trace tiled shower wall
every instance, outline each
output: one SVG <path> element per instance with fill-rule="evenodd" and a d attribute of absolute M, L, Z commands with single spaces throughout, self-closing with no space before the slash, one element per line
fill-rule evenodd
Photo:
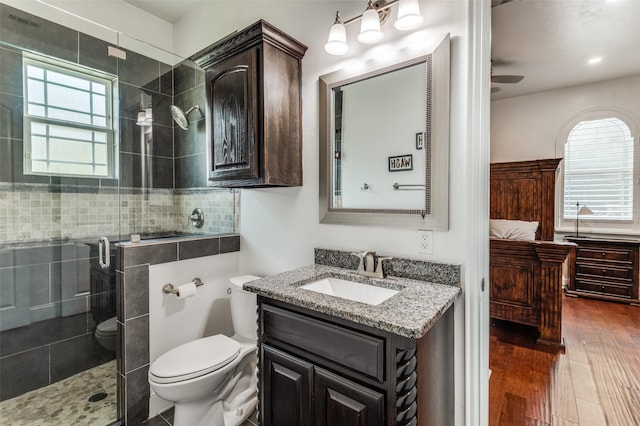
<path fill-rule="evenodd" d="M 128 238 L 128 234 L 174 231 L 218 234 L 235 232 L 237 228 L 239 195 L 236 191 L 206 189 L 206 142 L 205 121 L 201 112 L 189 115 L 191 125 L 188 131 L 174 127 L 168 110 L 172 103 L 186 110 L 197 103 L 205 106 L 204 73 L 187 60 L 173 66 L 129 50 L 125 61 L 107 55 L 108 43 L 0 3 L 0 300 L 4 330 L 0 338 L 0 399 L 12 397 L 21 392 L 51 383 L 76 372 L 76 368 L 100 363 L 104 354 L 93 339 L 96 323 L 102 321 L 89 306 L 92 299 L 113 293 L 111 289 L 97 293 L 90 289 L 88 279 L 94 284 L 97 256 L 94 241 L 103 236 Z M 96 179 L 25 175 L 23 171 L 23 99 L 22 50 L 40 53 L 118 76 L 118 179 Z M 137 113 L 149 104 L 153 110 L 152 138 L 147 145 L 140 143 L 142 127 L 136 125 Z M 187 219 L 196 206 L 205 213 L 205 226 L 195 230 Z M 83 309 L 64 313 L 66 306 L 75 305 L 84 302 Z M 20 306 L 3 306 L 13 299 L 20 300 Z M 97 351 L 97 357 L 81 358 Z M 10 322 L 11 308 L 16 315 Z M 154 263 L 140 258 L 140 263 Z M 67 295 L 67 288 L 77 289 Z M 217 249 L 224 252 L 222 242 Z"/>
<path fill-rule="evenodd" d="M 116 237 L 120 234 L 127 239 L 130 234 L 169 231 L 222 234 L 236 232 L 239 193 L 225 190 L 190 191 L 182 190 L 178 192 L 157 190 L 148 194 L 118 194 L 113 190 L 103 193 L 71 193 L 49 192 L 31 188 L 30 190 L 0 191 L 0 239 L 4 244 L 18 242 L 96 238 L 100 236 Z M 203 228 L 194 228 L 188 219 L 192 211 L 196 206 L 204 211 L 205 221 Z"/>

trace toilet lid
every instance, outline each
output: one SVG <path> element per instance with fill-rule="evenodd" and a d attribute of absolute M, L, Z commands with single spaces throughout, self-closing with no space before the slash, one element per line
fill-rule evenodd
<path fill-rule="evenodd" d="M 97 331 L 102 334 L 115 334 L 117 331 L 117 321 L 116 317 L 112 317 L 98 324 L 96 328 Z"/>
<path fill-rule="evenodd" d="M 150 366 L 149 374 L 153 376 L 153 380 L 159 383 L 171 383 L 201 376 L 218 369 L 227 364 L 237 357 L 240 351 L 240 343 L 226 336 L 219 334 L 189 342 L 172 349 L 159 357 Z"/>

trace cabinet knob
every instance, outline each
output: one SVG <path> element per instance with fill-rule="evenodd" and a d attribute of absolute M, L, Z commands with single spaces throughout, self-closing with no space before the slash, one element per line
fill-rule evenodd
<path fill-rule="evenodd" d="M 606 273 L 606 269 L 602 269 L 601 271 L 603 274 Z"/>
<path fill-rule="evenodd" d="M 604 257 L 606 257 L 606 254 L 607 253 L 603 252 L 600 254 Z"/>

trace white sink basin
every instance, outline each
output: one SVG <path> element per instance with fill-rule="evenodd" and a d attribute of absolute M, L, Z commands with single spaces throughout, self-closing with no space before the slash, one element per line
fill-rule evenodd
<path fill-rule="evenodd" d="M 399 292 L 398 291 L 386 288 L 379 287 L 336 278 L 329 277 L 304 284 L 300 288 L 324 294 L 372 305 L 379 305 Z"/>

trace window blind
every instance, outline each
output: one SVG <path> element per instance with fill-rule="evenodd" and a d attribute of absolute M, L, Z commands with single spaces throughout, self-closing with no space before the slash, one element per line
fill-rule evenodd
<path fill-rule="evenodd" d="M 612 117 L 580 122 L 572 129 L 565 144 L 564 167 L 564 206 L 563 213 L 565 219 L 576 219 L 577 203 L 587 206 L 595 213 L 589 216 L 588 220 L 633 221 L 634 139 L 628 126 L 620 119 Z"/>

